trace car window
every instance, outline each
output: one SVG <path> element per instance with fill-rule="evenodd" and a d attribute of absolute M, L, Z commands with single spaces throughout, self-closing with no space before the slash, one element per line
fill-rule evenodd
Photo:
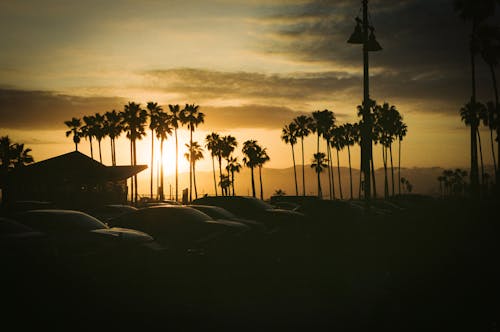
<path fill-rule="evenodd" d="M 62 212 L 40 211 L 29 211 L 19 215 L 19 220 L 26 225 L 34 229 L 46 232 L 78 231 L 87 231 L 107 228 L 107 226 L 94 217 L 83 213 L 73 212 Z"/>
<path fill-rule="evenodd" d="M 17 222 L 4 218 L 0 218 L 0 235 L 16 234 L 20 233 L 33 232 L 33 230 L 26 226 Z"/>

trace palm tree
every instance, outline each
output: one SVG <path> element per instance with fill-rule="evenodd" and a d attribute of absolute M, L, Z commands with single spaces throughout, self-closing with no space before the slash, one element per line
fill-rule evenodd
<path fill-rule="evenodd" d="M 0 138 L 0 160 L 1 164 L 2 176 L 5 176 L 8 170 L 11 166 L 13 160 L 12 156 L 12 152 L 13 144 L 9 136 L 3 136 L 1 137 Z"/>
<path fill-rule="evenodd" d="M 401 116 L 396 126 L 396 135 L 398 139 L 398 194 L 401 194 L 401 143 L 403 139 L 407 134 L 408 129 L 406 124 L 403 122 L 403 118 Z"/>
<path fill-rule="evenodd" d="M 95 123 L 96 121 L 94 116 L 84 116 L 82 121 L 86 124 L 81 128 L 82 132 L 82 136 L 89 139 L 90 149 L 91 153 L 91 157 L 93 160 L 93 150 L 92 139 L 95 135 Z"/>
<path fill-rule="evenodd" d="M 112 165 L 116 167 L 116 146 L 115 141 L 121 134 L 123 130 L 121 115 L 114 110 L 105 113 L 105 121 L 107 128 L 107 133 L 110 138 L 111 146 L 111 153 Z"/>
<path fill-rule="evenodd" d="M 344 140 L 345 134 L 345 130 L 343 126 L 340 126 L 333 129 L 332 133 L 332 137 L 330 142 L 331 146 L 335 148 L 336 149 L 337 157 L 337 167 L 338 171 L 339 187 L 340 199 L 343 199 L 343 193 L 342 188 L 341 175 L 339 157 L 339 151 L 343 149 L 345 145 L 346 144 Z"/>
<path fill-rule="evenodd" d="M 312 118 L 309 117 L 304 115 L 303 115 L 296 117 L 293 122 L 296 124 L 296 136 L 301 138 L 302 154 L 302 183 L 303 187 L 302 187 L 304 197 L 306 194 L 305 179 L 305 175 L 304 164 L 305 166 L 304 157 L 304 137 L 307 137 L 311 131 L 310 132 L 310 127 L 312 122 Z"/>
<path fill-rule="evenodd" d="M 194 104 L 186 104 L 185 108 L 181 111 L 179 117 L 182 124 L 186 124 L 188 129 L 190 132 L 190 141 L 189 146 L 193 146 L 193 133 L 196 127 L 200 124 L 204 122 L 205 115 L 199 111 L 199 106 Z M 191 203 L 192 199 L 193 174 L 193 164 L 195 160 L 191 158 L 190 167 L 190 181 L 189 200 Z"/>
<path fill-rule="evenodd" d="M 259 169 L 260 192 L 260 197 L 263 201 L 263 190 L 262 173 L 262 169 L 264 164 L 270 160 L 270 158 L 267 153 L 266 148 L 263 148 L 259 147 L 258 156 L 258 163 L 257 165 Z"/>
<path fill-rule="evenodd" d="M 476 90 L 475 57 L 480 50 L 480 46 L 478 36 L 478 29 L 481 23 L 489 17 L 494 15 L 496 4 L 500 2 L 500 0 L 455 0 L 454 2 L 455 10 L 463 20 L 472 22 L 469 47 L 471 67 L 471 75 L 472 89 L 470 102 L 471 106 L 476 104 Z M 476 139 L 477 127 L 474 123 L 471 123 L 470 139 L 471 143 L 471 166 L 470 178 L 472 194 L 479 195 L 479 178 L 478 171 L 477 148 L 477 137 Z M 474 107 L 470 111 L 475 112 Z M 471 114 L 471 118 L 476 116 Z"/>
<path fill-rule="evenodd" d="M 255 140 L 248 140 L 243 143 L 242 153 L 246 156 L 243 158 L 243 162 L 246 167 L 250 168 L 251 172 L 251 176 L 252 196 L 256 198 L 255 188 L 254 173 L 254 169 L 258 164 L 259 161 L 258 158 L 260 148 Z"/>
<path fill-rule="evenodd" d="M 462 121 L 468 126 L 475 129 L 471 133 L 471 158 L 476 159 L 474 163 L 476 168 L 471 167 L 470 179 L 472 192 L 475 196 L 477 188 L 474 186 L 478 185 L 478 174 L 472 174 L 477 171 L 477 134 L 480 121 L 479 115 L 484 106 L 483 104 L 471 101 L 465 105 L 460 109 L 460 113 Z"/>
<path fill-rule="evenodd" d="M 146 108 L 148 112 L 149 120 L 149 128 L 151 131 L 151 162 L 150 185 L 150 198 L 154 197 L 153 196 L 153 189 L 154 159 L 154 137 L 155 137 L 154 133 L 157 128 L 159 124 L 159 113 L 164 110 L 155 102 L 148 102 Z"/>
<path fill-rule="evenodd" d="M 29 153 L 33 151 L 29 148 L 25 149 L 23 144 L 19 143 L 15 143 L 12 147 L 12 158 L 14 167 L 17 168 L 22 167 L 26 165 L 34 162 L 34 158 Z"/>
<path fill-rule="evenodd" d="M 99 153 L 100 163 L 102 163 L 102 158 L 101 143 L 102 139 L 106 136 L 105 130 L 106 130 L 104 122 L 105 122 L 105 117 L 98 113 L 97 112 L 94 116 L 94 133 L 95 137 L 98 142 Z"/>
<path fill-rule="evenodd" d="M 296 196 L 298 196 L 298 185 L 296 167 L 295 157 L 294 150 L 294 146 L 297 142 L 297 138 L 296 134 L 297 130 L 297 125 L 293 122 L 283 127 L 282 132 L 281 139 L 286 143 L 284 144 L 289 144 L 291 145 L 294 174 L 295 188 Z"/>
<path fill-rule="evenodd" d="M 494 146 L 493 131 L 498 129 L 499 123 L 496 106 L 493 102 L 489 101 L 486 105 L 486 110 L 482 115 L 483 124 L 489 128 L 490 134 L 490 140 L 492 157 L 494 165 L 494 171 L 497 175 L 497 165 Z"/>
<path fill-rule="evenodd" d="M 82 136 L 81 125 L 81 120 L 78 118 L 73 117 L 72 119 L 64 122 L 65 125 L 69 128 L 70 128 L 66 133 L 66 137 L 73 135 L 73 141 L 75 145 L 75 151 L 78 151 L 78 145 L 80 142 L 80 137 Z"/>
<path fill-rule="evenodd" d="M 227 171 L 231 174 L 232 194 L 234 196 L 235 196 L 235 192 L 234 175 L 235 172 L 239 173 L 241 169 L 242 165 L 238 162 L 238 158 L 236 157 L 230 157 L 228 161 L 228 165 L 226 167 Z"/>
<path fill-rule="evenodd" d="M 350 184 L 350 198 L 352 201 L 353 197 L 353 185 L 352 172 L 351 157 L 350 146 L 353 146 L 356 142 L 356 140 L 357 124 L 354 125 L 350 123 L 347 123 L 343 125 L 343 131 L 344 135 L 343 139 L 344 143 L 347 148 L 348 152 L 348 162 L 349 166 Z"/>
<path fill-rule="evenodd" d="M 327 153 L 326 157 L 328 160 L 327 165 L 328 163 L 328 173 L 329 191 L 329 195 L 330 199 L 336 199 L 335 194 L 334 172 L 333 169 L 333 160 L 330 145 L 330 141 L 331 143 L 334 133 L 333 133 L 336 128 L 335 126 L 331 126 L 327 132 L 323 134 L 323 136 L 327 143 L 326 147 L 327 151 Z"/>
<path fill-rule="evenodd" d="M 172 134 L 172 127 L 170 121 L 170 115 L 164 112 L 160 108 L 155 115 L 156 126 L 154 126 L 156 131 L 156 136 L 160 141 L 160 178 L 159 195 L 161 200 L 165 199 L 164 198 L 164 169 L 163 160 L 164 142 L 168 137 L 168 136 Z M 151 199 L 152 197 L 152 191 L 151 193 Z"/>
<path fill-rule="evenodd" d="M 147 113 L 140 105 L 133 102 L 130 102 L 124 106 L 124 110 L 121 114 L 122 121 L 121 123 L 127 136 L 131 143 L 130 147 L 131 155 L 131 165 L 137 165 L 136 141 L 142 139 L 143 136 L 145 136 L 145 126 L 147 119 Z M 133 180 L 133 184 L 130 189 L 133 190 L 132 201 L 136 203 L 138 198 L 137 187 L 137 175 L 134 175 Z"/>
<path fill-rule="evenodd" d="M 327 158 L 329 178 L 329 187 L 330 197 L 334 197 L 334 192 L 332 193 L 334 179 L 332 178 L 333 171 L 331 161 L 332 163 L 331 153 L 329 147 L 329 141 L 330 137 L 328 137 L 330 132 L 335 126 L 336 118 L 333 112 L 326 109 L 322 111 L 316 111 L 312 113 L 312 118 L 313 120 L 310 126 L 311 131 L 317 134 L 317 153 L 319 153 L 319 145 L 321 135 L 326 142 L 326 145 L 328 156 Z"/>
<path fill-rule="evenodd" d="M 214 184 L 215 196 L 219 195 L 218 194 L 217 189 L 217 185 L 215 169 L 215 157 L 221 155 L 220 152 L 220 136 L 218 133 L 212 132 L 211 134 L 207 135 L 205 139 L 206 143 L 205 147 L 210 151 L 212 160 L 213 176 Z M 221 167 L 220 164 L 219 162 L 219 167 Z"/>
<path fill-rule="evenodd" d="M 318 189 L 318 198 L 322 198 L 322 192 L 321 188 L 320 173 L 325 169 L 323 168 L 329 167 L 328 166 L 325 153 L 319 152 L 321 153 L 314 153 L 313 158 L 311 166 L 315 171 L 317 175 Z"/>
<path fill-rule="evenodd" d="M 222 157 L 227 160 L 226 161 L 226 166 L 227 164 L 228 166 L 231 155 L 237 146 L 237 143 L 236 138 L 230 135 L 225 136 L 221 137 L 220 148 L 221 157 Z M 225 195 L 229 195 L 229 192 L 226 191 Z M 230 176 L 229 171 L 228 172 L 227 176 Z M 227 166 L 226 169 L 227 171 Z"/>
<path fill-rule="evenodd" d="M 174 105 L 169 104 L 170 116 L 170 122 L 174 130 L 175 140 L 175 144 L 176 148 L 175 153 L 175 200 L 178 201 L 178 142 L 177 129 L 179 128 L 179 124 L 182 124 L 180 117 L 181 112 L 180 107 L 178 104 Z"/>
<path fill-rule="evenodd" d="M 184 155 L 187 160 L 189 161 L 192 166 L 193 176 L 194 189 L 195 193 L 195 198 L 197 198 L 197 191 L 195 167 L 196 162 L 204 158 L 203 153 L 203 149 L 196 141 L 191 144 L 186 144 L 187 149 L 188 147 L 188 152 Z"/>

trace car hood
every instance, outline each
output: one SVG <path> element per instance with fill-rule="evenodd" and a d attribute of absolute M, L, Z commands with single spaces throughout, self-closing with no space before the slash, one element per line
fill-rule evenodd
<path fill-rule="evenodd" d="M 154 240 L 153 237 L 146 233 L 139 231 L 131 229 L 114 227 L 112 228 L 101 229 L 90 231 L 93 233 L 100 234 L 106 236 L 110 236 L 114 237 L 128 241 L 135 242 L 149 242 Z"/>

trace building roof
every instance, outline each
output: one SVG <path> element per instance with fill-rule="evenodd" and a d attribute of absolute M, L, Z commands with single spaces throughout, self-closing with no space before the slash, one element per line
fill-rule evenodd
<path fill-rule="evenodd" d="M 12 175 L 18 179 L 23 181 L 44 182 L 50 181 L 59 182 L 84 183 L 96 183 L 106 181 L 116 181 L 126 179 L 138 173 L 147 168 L 147 165 L 113 166 L 106 166 L 82 153 L 76 151 L 65 154 L 41 161 L 15 170 Z"/>

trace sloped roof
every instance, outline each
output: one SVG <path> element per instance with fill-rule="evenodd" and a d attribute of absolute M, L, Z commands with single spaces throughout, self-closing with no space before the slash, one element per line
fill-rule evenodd
<path fill-rule="evenodd" d="M 134 175 L 147 168 L 147 165 L 125 166 L 106 166 L 82 153 L 76 151 L 65 154 L 41 161 L 15 170 L 12 175 L 18 179 L 24 181 L 45 182 L 49 181 L 62 182 L 92 183 L 106 181 L 114 181 L 126 179 Z"/>

